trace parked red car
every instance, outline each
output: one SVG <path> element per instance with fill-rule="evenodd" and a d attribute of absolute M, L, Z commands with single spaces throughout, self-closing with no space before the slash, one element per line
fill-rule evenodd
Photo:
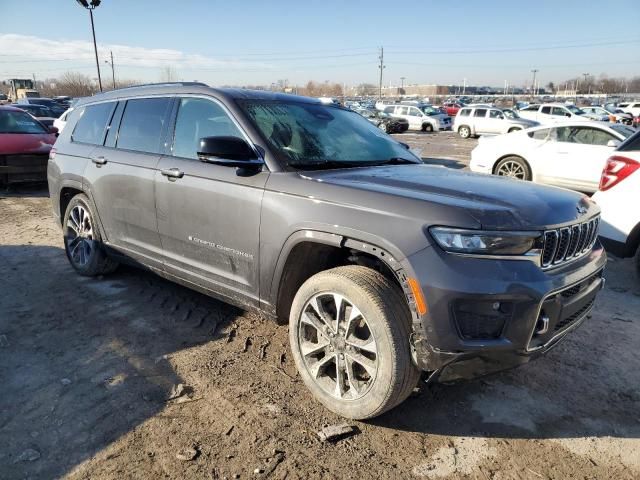
<path fill-rule="evenodd" d="M 447 102 L 442 105 L 442 107 L 450 117 L 455 117 L 460 108 L 462 108 L 464 105 L 460 103 L 456 102 Z"/>
<path fill-rule="evenodd" d="M 50 151 L 56 140 L 58 129 L 54 127 L 46 127 L 29 114 L 17 108 L 9 106 L 0 106 L 0 185 L 7 185 L 13 183 L 36 181 L 46 181 L 47 175 L 47 164 Z"/>

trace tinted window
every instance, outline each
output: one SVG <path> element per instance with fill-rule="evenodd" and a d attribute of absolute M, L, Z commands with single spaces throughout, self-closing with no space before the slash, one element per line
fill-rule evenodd
<path fill-rule="evenodd" d="M 488 109 L 476 109 L 474 113 L 474 117 L 485 117 L 487 110 Z"/>
<path fill-rule="evenodd" d="M 149 98 L 145 99 L 137 99 L 127 101 L 118 134 L 117 148 L 133 150 L 142 152 L 155 153 L 159 153 L 162 132 L 167 118 L 166 114 L 170 99 L 166 98 Z"/>
<path fill-rule="evenodd" d="M 549 133 L 550 129 L 539 129 L 541 130 L 536 130 L 528 133 L 529 137 L 538 140 L 545 140 L 547 137 Z"/>
<path fill-rule="evenodd" d="M 542 107 L 541 112 L 541 113 L 546 114 L 550 114 L 551 112 L 551 107 L 547 107 L 549 106 L 545 107 Z"/>
<path fill-rule="evenodd" d="M 104 138 L 106 127 L 110 119 L 111 114 L 116 102 L 110 102 L 87 106 L 80 114 L 80 117 L 74 129 L 72 136 L 72 141 L 92 144 L 97 145 L 102 145 Z"/>
<path fill-rule="evenodd" d="M 555 139 L 560 142 L 591 145 L 606 146 L 610 140 L 617 140 L 613 135 L 603 130 L 590 127 L 561 127 L 554 129 L 556 132 Z"/>
<path fill-rule="evenodd" d="M 42 134 L 47 132 L 41 124 L 28 114 L 24 112 L 5 110 L 0 110 L 0 134 L 5 133 L 29 133 Z"/>
<path fill-rule="evenodd" d="M 465 117 L 470 115 L 471 111 L 470 109 L 461 109 L 459 113 L 460 116 L 465 116 Z"/>
<path fill-rule="evenodd" d="M 640 130 L 636 134 L 631 137 L 620 146 L 616 151 L 640 151 Z"/>
<path fill-rule="evenodd" d="M 180 103 L 175 126 L 173 148 L 173 155 L 183 157 L 196 159 L 199 142 L 200 138 L 214 136 L 233 136 L 243 138 L 238 128 L 220 105 L 212 101 L 199 98 L 183 98 Z"/>

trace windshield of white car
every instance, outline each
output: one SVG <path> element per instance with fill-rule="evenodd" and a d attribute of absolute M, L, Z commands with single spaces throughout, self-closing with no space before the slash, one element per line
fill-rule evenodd
<path fill-rule="evenodd" d="M 420 159 L 395 140 L 357 113 L 338 107 L 314 103 L 289 101 L 243 100 L 238 103 L 249 119 L 265 138 L 273 150 L 284 163 L 295 168 L 305 169 L 326 168 L 338 168 L 406 162 L 421 163 Z"/>
<path fill-rule="evenodd" d="M 565 108 L 574 114 L 581 115 L 585 114 L 586 112 L 577 107 L 572 105 L 569 105 L 565 107 Z"/>
<path fill-rule="evenodd" d="M 610 124 L 609 127 L 624 137 L 625 139 L 636 133 L 636 130 L 630 127 L 624 125 L 618 124 Z"/>

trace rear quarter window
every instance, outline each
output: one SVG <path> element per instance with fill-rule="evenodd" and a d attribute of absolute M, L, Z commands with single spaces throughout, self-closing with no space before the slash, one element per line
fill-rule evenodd
<path fill-rule="evenodd" d="M 115 106 L 115 102 L 108 102 L 99 104 L 91 105 L 86 106 L 80 113 L 80 117 L 77 122 L 73 131 L 71 138 L 73 142 L 78 142 L 99 145 L 103 145 L 107 125 L 110 119 L 112 111 Z"/>

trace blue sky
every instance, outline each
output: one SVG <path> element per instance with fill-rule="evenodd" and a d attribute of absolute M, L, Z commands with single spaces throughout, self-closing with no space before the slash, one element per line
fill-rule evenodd
<path fill-rule="evenodd" d="M 308 80 L 344 82 L 349 85 L 365 82 L 378 83 L 377 47 L 385 47 L 384 83 L 397 85 L 406 76 L 405 84 L 426 83 L 460 84 L 465 77 L 468 84 L 502 86 L 505 80 L 518 87 L 530 81 L 532 68 L 540 69 L 538 75 L 543 85 L 587 73 L 594 75 L 627 76 L 640 75 L 640 0 L 619 0 L 606 3 L 574 0 L 521 2 L 507 1 L 332 1 L 288 1 L 104 0 L 94 13 L 103 77 L 110 79 L 110 68 L 104 61 L 113 50 L 117 77 L 158 82 L 163 68 L 170 65 L 179 79 L 204 81 L 212 85 L 237 84 L 268 85 L 282 78 L 301 85 Z M 54 77 L 69 69 L 96 76 L 88 13 L 72 0 L 38 1 L 0 0 L 0 78 L 35 75 L 39 78 Z"/>

